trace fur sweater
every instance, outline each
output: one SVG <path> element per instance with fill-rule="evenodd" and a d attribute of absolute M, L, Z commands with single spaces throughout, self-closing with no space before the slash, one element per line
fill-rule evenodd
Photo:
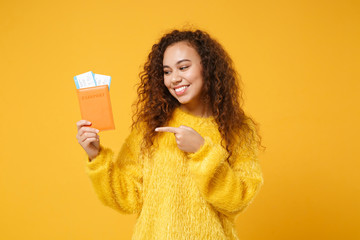
<path fill-rule="evenodd" d="M 132 240 L 157 239 L 161 240 L 200 239 L 213 240 L 230 239 L 238 239 L 234 224 L 235 216 L 246 208 L 254 198 L 263 183 L 261 168 L 257 156 L 257 148 L 255 143 L 250 147 L 237 147 L 229 161 L 226 160 L 228 153 L 221 145 L 221 136 L 213 117 L 205 118 L 194 116 L 177 108 L 167 126 L 178 127 L 182 125 L 189 126 L 199 133 L 206 141 L 196 153 L 185 153 L 178 148 L 173 133 L 158 133 L 154 143 L 154 151 L 151 158 L 139 153 L 144 131 L 141 127 L 134 128 L 126 139 L 117 158 L 111 150 L 101 146 L 100 154 L 92 161 L 87 163 L 87 171 L 98 197 L 104 204 L 117 210 L 122 213 L 134 214 L 138 216 Z"/>

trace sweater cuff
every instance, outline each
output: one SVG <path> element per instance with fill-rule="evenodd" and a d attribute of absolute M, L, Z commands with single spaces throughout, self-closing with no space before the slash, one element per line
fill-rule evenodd
<path fill-rule="evenodd" d="M 100 146 L 100 150 L 98 155 L 95 158 L 90 161 L 88 157 L 87 166 L 88 170 L 95 170 L 102 166 L 107 162 L 112 159 L 112 151 L 109 149 L 105 148 L 102 146 Z"/>

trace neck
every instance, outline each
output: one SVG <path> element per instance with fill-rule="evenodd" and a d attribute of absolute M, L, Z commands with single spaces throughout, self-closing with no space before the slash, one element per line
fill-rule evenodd
<path fill-rule="evenodd" d="M 212 115 L 210 112 L 209 108 L 204 106 L 205 105 L 199 104 L 192 104 L 194 105 L 187 104 L 183 104 L 179 107 L 184 111 L 187 112 L 195 116 L 202 117 L 208 117 Z"/>

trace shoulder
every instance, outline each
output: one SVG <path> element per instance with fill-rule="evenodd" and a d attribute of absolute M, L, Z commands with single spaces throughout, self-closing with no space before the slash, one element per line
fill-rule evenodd
<path fill-rule="evenodd" d="M 126 143 L 131 147 L 139 146 L 141 143 L 144 136 L 145 130 L 146 132 L 146 127 L 145 123 L 138 123 L 132 126 L 131 125 L 131 129 L 130 133 L 126 139 Z"/>

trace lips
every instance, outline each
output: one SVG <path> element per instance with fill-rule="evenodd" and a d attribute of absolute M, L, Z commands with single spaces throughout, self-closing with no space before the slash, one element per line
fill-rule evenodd
<path fill-rule="evenodd" d="M 183 95 L 189 86 L 190 85 L 184 86 L 186 85 L 177 87 L 174 89 L 177 96 Z"/>

